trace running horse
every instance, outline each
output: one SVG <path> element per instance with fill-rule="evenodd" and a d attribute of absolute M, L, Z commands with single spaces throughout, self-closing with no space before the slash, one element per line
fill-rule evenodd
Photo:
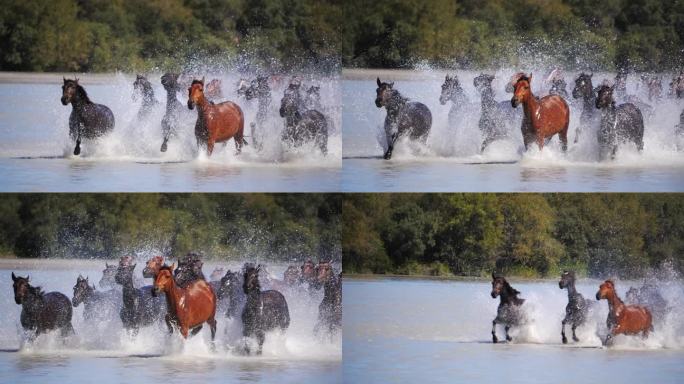
<path fill-rule="evenodd" d="M 80 146 L 82 138 L 89 139 L 96 139 L 112 131 L 115 125 L 115 121 L 113 113 L 107 106 L 95 103 L 90 100 L 85 90 L 79 83 L 78 77 L 74 80 L 63 78 L 61 103 L 65 106 L 71 103 L 72 107 L 72 111 L 69 118 L 69 136 L 76 141 L 76 145 L 72 154 L 78 156 L 82 150 Z"/>
<path fill-rule="evenodd" d="M 29 284 L 29 276 L 25 277 L 17 276 L 12 272 L 13 284 L 15 303 L 22 306 L 22 311 L 20 317 L 21 324 L 25 331 L 35 331 L 30 337 L 31 341 L 37 336 L 52 330 L 59 329 L 63 338 L 74 333 L 71 321 L 73 312 L 71 303 L 67 296 L 59 292 L 54 292 L 44 293 L 40 287 L 34 287 Z"/>
<path fill-rule="evenodd" d="M 430 110 L 425 104 L 418 102 L 410 102 L 408 98 L 403 97 L 398 90 L 393 89 L 394 83 L 380 82 L 379 76 L 376 81 L 377 84 L 375 104 L 377 108 L 385 107 L 387 111 L 384 126 L 387 142 L 387 150 L 384 155 L 385 160 L 391 159 L 392 154 L 396 141 L 403 136 L 408 136 L 411 140 L 418 141 L 425 144 L 431 128 L 432 122 L 432 116 Z"/>
<path fill-rule="evenodd" d="M 332 267 L 332 260 L 328 261 L 320 261 L 316 268 L 317 275 L 316 280 L 318 285 L 323 286 L 324 292 L 324 296 L 319 306 L 318 322 L 314 329 L 315 333 L 325 330 L 331 336 L 341 328 L 342 324 L 342 284 L 341 277 L 335 274 Z"/>
<path fill-rule="evenodd" d="M 570 323 L 572 331 L 572 337 L 575 342 L 579 341 L 576 335 L 576 328 L 585 323 L 589 306 L 592 303 L 588 301 L 575 289 L 575 275 L 574 271 L 564 271 L 559 282 L 559 289 L 567 289 L 568 293 L 568 303 L 566 306 L 566 314 L 562 322 L 562 330 L 561 332 L 563 345 L 567 343 L 567 339 L 565 333 L 565 327 L 566 323 Z"/>
<path fill-rule="evenodd" d="M 244 137 L 244 115 L 240 107 L 234 102 L 228 101 L 217 104 L 212 103 L 204 96 L 204 78 L 201 80 L 193 80 L 191 85 L 188 89 L 189 94 L 187 104 L 190 111 L 197 105 L 198 116 L 195 127 L 195 134 L 198 145 L 206 145 L 208 155 L 211 156 L 216 142 L 226 142 L 232 138 L 235 142 L 236 149 L 238 154 L 241 152 L 242 146 L 246 144 Z"/>
<path fill-rule="evenodd" d="M 222 81 L 219 79 L 212 79 L 206 86 L 206 97 L 212 102 L 216 100 L 219 100 L 223 98 L 222 87 Z"/>
<path fill-rule="evenodd" d="M 153 295 L 165 294 L 168 311 L 165 319 L 170 332 L 172 334 L 174 326 L 178 328 L 183 338 L 187 339 L 190 330 L 194 336 L 202 327 L 205 322 L 210 326 L 212 343 L 214 341 L 216 332 L 216 295 L 210 285 L 205 280 L 196 280 L 184 288 L 177 285 L 173 275 L 174 265 L 170 266 L 163 265 L 155 277 Z"/>
<path fill-rule="evenodd" d="M 614 284 L 612 280 L 607 280 L 599 286 L 599 290 L 596 294 L 596 300 L 606 299 L 608 301 L 609 311 L 607 322 L 609 328 L 609 332 L 603 344 L 607 346 L 614 336 L 619 334 L 634 335 L 641 333 L 644 338 L 648 337 L 649 332 L 653 330 L 652 320 L 652 316 L 650 312 L 646 307 L 638 305 L 625 305 L 616 293 Z"/>
<path fill-rule="evenodd" d="M 532 74 L 528 76 L 521 76 L 517 81 L 514 88 L 514 95 L 510 102 L 514 108 L 521 104 L 523 105 L 525 117 L 521 127 L 525 148 L 528 149 L 530 144 L 536 142 L 541 151 L 546 141 L 558 133 L 562 146 L 563 151 L 567 151 L 567 135 L 569 123 L 570 113 L 569 107 L 563 98 L 557 95 L 548 95 L 538 100 L 533 94 L 531 88 Z"/>
<path fill-rule="evenodd" d="M 589 74 L 581 73 L 575 81 L 575 86 L 572 92 L 573 98 L 578 99 L 582 98 L 583 106 L 580 118 L 580 123 L 577 129 L 574 143 L 578 142 L 582 131 L 598 123 L 598 114 L 595 109 L 596 91 L 592 84 L 592 80 L 593 74 Z"/>
<path fill-rule="evenodd" d="M 493 343 L 497 343 L 498 339 L 496 335 L 496 324 L 503 324 L 505 328 L 505 335 L 507 342 L 512 340 L 508 333 L 511 326 L 516 326 L 522 324 L 524 320 L 523 314 L 521 311 L 520 306 L 524 303 L 524 299 L 518 298 L 520 292 L 514 289 L 506 280 L 503 276 L 492 273 L 492 289 L 491 294 L 492 298 L 500 297 L 500 302 L 497 311 L 497 315 L 492 322 L 492 337 Z"/>
<path fill-rule="evenodd" d="M 488 145 L 497 140 L 507 138 L 512 125 L 516 118 L 515 110 L 511 108 L 509 102 L 497 102 L 494 98 L 494 92 L 491 84 L 495 77 L 487 74 L 481 74 L 473 79 L 473 84 L 481 96 L 481 114 L 478 122 L 478 126 L 483 137 L 483 141 L 480 148 L 480 152 L 484 151 Z"/>
<path fill-rule="evenodd" d="M 281 139 L 295 147 L 301 146 L 304 142 L 314 142 L 323 154 L 327 155 L 328 129 L 328 123 L 326 118 L 320 111 L 313 109 L 307 109 L 300 93 L 300 89 L 301 83 L 295 79 L 284 92 L 279 111 L 281 117 L 285 119 L 285 127 L 282 132 Z"/>
<path fill-rule="evenodd" d="M 133 84 L 134 90 L 132 97 L 133 101 L 137 101 L 138 95 L 142 96 L 142 104 L 138 112 L 137 116 L 139 120 L 141 120 L 148 116 L 151 111 L 156 105 L 158 103 L 155 97 L 153 88 L 151 84 L 145 76 L 138 74 Z"/>
<path fill-rule="evenodd" d="M 439 100 L 441 105 L 445 105 L 449 100 L 452 103 L 448 114 L 448 123 L 450 128 L 454 129 L 458 124 L 462 124 L 462 119 L 468 105 L 469 101 L 464 91 L 459 82 L 457 75 L 451 77 L 447 74 L 441 88 L 441 92 Z"/>
<path fill-rule="evenodd" d="M 182 109 L 182 105 L 177 99 L 176 95 L 180 88 L 178 81 L 179 74 L 169 73 L 165 73 L 161 78 L 161 82 L 167 93 L 165 113 L 161 121 L 163 140 L 160 150 L 162 152 L 166 152 L 169 138 L 177 133 Z"/>
<path fill-rule="evenodd" d="M 614 88 L 606 85 L 599 86 L 598 94 L 595 105 L 597 109 L 602 109 L 600 128 L 598 132 L 599 154 L 600 159 L 604 160 L 608 157 L 615 158 L 619 144 L 626 141 L 631 141 L 635 143 L 639 151 L 643 151 L 644 120 L 640 109 L 634 103 L 625 103 L 617 106 L 613 97 L 613 92 Z"/>
<path fill-rule="evenodd" d="M 76 283 L 73 288 L 73 296 L 72 301 L 74 309 L 82 303 L 84 304 L 83 318 L 87 321 L 103 322 L 107 322 L 115 318 L 115 315 L 122 304 L 121 295 L 115 290 L 104 291 L 104 292 L 97 291 L 94 285 L 90 285 L 87 277 L 85 278 L 79 275 Z"/>

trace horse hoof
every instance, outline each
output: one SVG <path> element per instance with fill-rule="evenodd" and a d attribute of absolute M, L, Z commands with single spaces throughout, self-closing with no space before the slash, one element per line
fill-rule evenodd
<path fill-rule="evenodd" d="M 512 339 L 510 336 L 506 336 L 506 340 L 509 342 L 513 340 Z"/>
<path fill-rule="evenodd" d="M 76 156 L 80 155 L 81 149 L 80 151 L 80 147 L 76 147 L 73 152 L 74 155 Z"/>
<path fill-rule="evenodd" d="M 566 337 L 564 335 L 562 338 L 562 342 L 563 344 L 567 344 L 568 341 Z"/>
<path fill-rule="evenodd" d="M 165 143 L 163 143 L 160 149 L 161 152 L 166 152 L 167 150 L 167 144 Z"/>
<path fill-rule="evenodd" d="M 494 335 L 492 339 L 493 343 L 498 343 L 498 338 L 495 336 Z"/>
<path fill-rule="evenodd" d="M 581 341 L 575 336 L 573 336 L 573 340 L 576 342 L 577 342 Z"/>

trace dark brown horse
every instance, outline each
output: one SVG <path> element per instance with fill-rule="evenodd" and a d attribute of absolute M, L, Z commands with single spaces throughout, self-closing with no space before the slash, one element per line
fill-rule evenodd
<path fill-rule="evenodd" d="M 570 111 L 568 106 L 564 99 L 557 95 L 548 95 L 538 100 L 532 93 L 531 85 L 532 75 L 520 77 L 515 85 L 514 95 L 511 101 L 512 106 L 516 107 L 522 103 L 524 110 L 525 118 L 521 127 L 525 148 L 528 149 L 530 144 L 536 142 L 541 151 L 546 141 L 556 134 L 558 134 L 562 144 L 563 151 L 567 151 L 567 135 L 569 123 Z"/>
<path fill-rule="evenodd" d="M 141 327 L 148 326 L 160 320 L 167 311 L 165 303 L 162 298 L 152 297 L 152 286 L 145 286 L 141 288 L 136 288 L 133 283 L 133 273 L 136 265 L 131 262 L 132 258 L 128 257 L 124 257 L 120 260 L 115 279 L 116 283 L 122 285 L 122 295 L 123 305 L 120 311 L 120 315 L 124 328 L 128 330 L 135 336 Z"/>
<path fill-rule="evenodd" d="M 102 288 L 115 288 L 116 284 L 115 278 L 118 268 L 116 264 L 108 265 L 110 264 L 106 263 L 105 268 L 102 273 L 103 273 L 102 277 L 99 282 L 99 286 Z"/>
<path fill-rule="evenodd" d="M 607 280 L 599 286 L 599 290 L 596 294 L 596 300 L 606 299 L 608 301 L 609 313 L 607 322 L 609 325 L 609 332 L 603 344 L 607 345 L 615 335 L 621 334 L 632 335 L 642 333 L 644 338 L 648 337 L 649 332 L 653 330 L 651 313 L 646 307 L 635 305 L 625 305 L 616 293 L 614 284 L 612 280 Z"/>
<path fill-rule="evenodd" d="M 68 297 L 61 293 L 57 292 L 44 293 L 40 287 L 34 287 L 29 284 L 29 276 L 25 277 L 16 276 L 12 271 L 13 284 L 15 303 L 22 306 L 22 311 L 20 317 L 21 324 L 25 331 L 35 331 L 29 338 L 30 340 L 41 334 L 52 330 L 59 329 L 63 338 L 74 333 L 71 322 L 72 316 L 72 306 Z"/>
<path fill-rule="evenodd" d="M 145 76 L 138 74 L 133 84 L 134 88 L 134 91 L 132 95 L 132 100 L 136 101 L 139 95 L 142 99 L 142 103 L 137 116 L 139 120 L 143 119 L 147 117 L 151 111 L 158 103 L 155 97 L 153 88 L 151 84 Z"/>
<path fill-rule="evenodd" d="M 211 340 L 214 341 L 216 330 L 216 296 L 210 285 L 205 280 L 196 280 L 185 289 L 177 285 L 173 276 L 174 265 L 161 267 L 155 279 L 153 293 L 157 295 L 164 292 L 167 303 L 168 313 L 165 319 L 171 333 L 174 326 L 178 328 L 183 337 L 187 339 L 190 329 L 193 335 L 199 331 L 204 323 L 209 324 L 211 332 Z"/>
<path fill-rule="evenodd" d="M 279 111 L 281 117 L 285 119 L 285 127 L 282 132 L 281 136 L 281 140 L 293 147 L 298 147 L 305 143 L 310 142 L 314 143 L 325 156 L 327 153 L 328 131 L 328 123 L 326 117 L 318 110 L 306 108 L 300 92 L 300 87 L 301 83 L 295 78 L 284 92 Z"/>
<path fill-rule="evenodd" d="M 165 73 L 161 78 L 161 82 L 167 93 L 165 113 L 161 121 L 163 138 L 163 142 L 160 148 L 160 152 L 166 152 L 169 138 L 176 134 L 178 129 L 182 108 L 182 104 L 178 101 L 176 96 L 177 92 L 181 90 L 178 80 L 179 75 L 174 73 Z"/>
<path fill-rule="evenodd" d="M 387 111 L 384 126 L 387 142 L 387 150 L 384 155 L 384 159 L 389 160 L 391 158 L 395 143 L 400 137 L 405 136 L 412 140 L 426 143 L 432 124 L 432 116 L 430 110 L 425 104 L 418 102 L 410 102 L 408 98 L 402 96 L 398 90 L 393 89 L 394 83 L 381 82 L 378 77 L 376 81 L 377 84 L 375 104 L 377 108 L 385 107 Z"/>
<path fill-rule="evenodd" d="M 148 278 L 155 278 L 161 268 L 164 264 L 164 260 L 163 256 L 154 256 L 148 260 L 142 272 L 143 277 Z"/>
<path fill-rule="evenodd" d="M 596 93 L 597 89 L 593 89 L 592 80 L 593 74 L 589 74 L 581 73 L 575 81 L 575 86 L 572 92 L 573 98 L 578 99 L 582 98 L 583 106 L 580 118 L 580 122 L 577 129 L 574 142 L 577 143 L 583 130 L 588 129 L 595 125 L 598 125 L 599 117 L 595 107 Z"/>
<path fill-rule="evenodd" d="M 341 277 L 335 274 L 332 267 L 332 261 L 320 261 L 316 269 L 317 273 L 317 284 L 324 287 L 324 296 L 319 306 L 318 322 L 315 328 L 316 333 L 324 330 L 331 336 L 341 328 L 342 324 L 342 284 Z"/>
<path fill-rule="evenodd" d="M 575 289 L 575 275 L 574 271 L 564 271 L 559 282 L 559 289 L 567 289 L 568 293 L 568 303 L 566 306 L 566 314 L 562 322 L 562 341 L 565 345 L 568 342 L 565 334 L 565 327 L 566 323 L 570 323 L 572 331 L 572 337 L 575 342 L 579 341 L 576 335 L 576 328 L 581 325 L 586 321 L 588 309 L 590 302 L 584 299 L 584 297 Z"/>
<path fill-rule="evenodd" d="M 189 94 L 188 101 L 188 108 L 192 110 L 196 105 L 198 108 L 198 116 L 195 128 L 195 133 L 198 145 L 206 145 L 208 156 L 212 154 L 215 143 L 220 142 L 225 142 L 233 138 L 235 142 L 236 149 L 238 154 L 241 152 L 242 146 L 247 143 L 244 138 L 244 115 L 240 107 L 233 102 L 228 101 L 217 104 L 212 103 L 204 96 L 204 79 L 200 80 L 194 80 L 188 90 Z"/>
<path fill-rule="evenodd" d="M 238 314 L 242 313 L 246 299 L 246 295 L 243 289 L 243 283 L 241 275 L 237 271 L 233 272 L 229 269 L 221 279 L 217 295 L 228 301 L 227 309 L 225 307 L 225 316 L 228 318 L 236 318 Z"/>
<path fill-rule="evenodd" d="M 513 326 L 517 326 L 523 323 L 524 317 L 520 307 L 525 300 L 517 297 L 520 293 L 511 286 L 502 275 L 492 273 L 492 285 L 491 298 L 500 297 L 500 302 L 497 311 L 497 315 L 492 322 L 492 337 L 493 343 L 497 343 L 498 339 L 496 335 L 496 324 L 504 324 L 505 328 L 505 335 L 507 342 L 512 340 L 508 333 L 509 329 Z"/>
<path fill-rule="evenodd" d="M 243 290 L 247 297 L 246 303 L 242 313 L 243 332 L 243 336 L 248 337 L 256 337 L 258 344 L 257 354 L 261 355 L 265 337 L 265 332 L 277 329 L 284 331 L 290 326 L 290 318 L 288 306 L 284 296 L 280 292 L 273 290 L 261 291 L 261 287 L 259 281 L 259 275 L 260 267 L 247 266 L 244 273 Z M 245 350 L 249 354 L 249 347 Z"/>
<path fill-rule="evenodd" d="M 90 100 L 84 88 L 78 83 L 79 79 L 71 80 L 63 78 L 64 83 L 62 87 L 63 94 L 60 101 L 65 105 L 72 104 L 72 111 L 69 118 L 69 136 L 77 142 L 74 151 L 74 155 L 79 155 L 81 150 L 80 146 L 82 138 L 89 139 L 94 139 L 102 136 L 112 131 L 114 127 L 115 122 L 113 113 L 107 106 L 94 103 Z"/>

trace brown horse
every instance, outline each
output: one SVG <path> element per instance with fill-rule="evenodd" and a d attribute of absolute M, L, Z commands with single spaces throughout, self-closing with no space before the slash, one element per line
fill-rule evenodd
<path fill-rule="evenodd" d="M 206 145 L 207 149 L 208 155 L 212 154 L 215 142 L 226 142 L 233 137 L 238 155 L 241 151 L 242 145 L 246 143 L 244 136 L 244 115 L 240 107 L 236 104 L 230 101 L 214 104 L 207 99 L 204 94 L 204 79 L 200 80 L 194 80 L 189 88 L 188 108 L 192 110 L 196 104 L 198 107 L 198 118 L 195 127 L 195 133 L 198 145 Z"/>
<path fill-rule="evenodd" d="M 171 333 L 174 325 L 179 328 L 183 337 L 187 339 L 189 330 L 193 330 L 193 335 L 197 333 L 205 322 L 210 325 L 212 342 L 214 341 L 216 330 L 216 322 L 215 318 L 216 308 L 216 296 L 210 285 L 205 280 L 197 280 L 191 284 L 186 288 L 182 288 L 177 285 L 175 281 L 172 273 L 174 266 L 164 266 L 161 267 L 155 278 L 153 293 L 158 294 L 164 292 L 167 300 L 167 305 L 169 312 L 166 317 L 166 322 Z"/>
<path fill-rule="evenodd" d="M 596 300 L 607 299 L 609 307 L 608 323 L 610 328 L 603 345 L 607 345 L 614 335 L 620 334 L 633 335 L 642 332 L 643 337 L 646 338 L 649 332 L 653 330 L 651 313 L 646 307 L 635 305 L 625 305 L 615 291 L 614 283 L 610 280 L 606 280 L 603 284 L 600 285 L 599 290 L 596 294 Z"/>
<path fill-rule="evenodd" d="M 154 256 L 146 262 L 146 265 L 142 272 L 144 278 L 156 278 L 157 275 L 160 269 L 164 264 L 164 258 L 161 256 Z"/>
<path fill-rule="evenodd" d="M 548 95 L 538 100 L 533 94 L 531 88 L 532 75 L 528 76 L 520 76 L 515 85 L 514 95 L 510 102 L 514 108 L 523 103 L 525 118 L 521 127 L 525 148 L 528 149 L 530 144 L 535 141 L 541 151 L 545 142 L 555 134 L 559 134 L 563 151 L 567 151 L 567 135 L 569 123 L 570 111 L 568 106 L 564 99 L 557 95 Z"/>

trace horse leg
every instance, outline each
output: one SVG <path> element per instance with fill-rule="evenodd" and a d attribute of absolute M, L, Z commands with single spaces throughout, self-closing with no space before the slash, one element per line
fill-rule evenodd
<path fill-rule="evenodd" d="M 573 339 L 575 342 L 579 342 L 580 341 L 576 335 L 576 332 L 577 324 L 573 323 L 572 326 L 572 334 Z"/>
<path fill-rule="evenodd" d="M 217 322 L 214 317 L 211 317 L 207 322 L 210 326 L 211 333 L 211 337 L 212 343 L 214 342 L 215 338 L 216 330 L 217 326 Z"/>
<path fill-rule="evenodd" d="M 64 339 L 65 338 L 74 334 L 75 334 L 75 332 L 71 323 L 72 322 L 70 322 L 65 325 L 65 326 L 61 328 L 61 335 Z"/>
<path fill-rule="evenodd" d="M 241 152 L 242 147 L 244 139 L 242 134 L 241 133 L 237 133 L 234 137 L 234 139 L 236 150 L 236 155 L 239 155 Z"/>
<path fill-rule="evenodd" d="M 498 339 L 496 335 L 496 319 L 492 321 L 492 337 L 493 343 L 497 343 L 498 341 Z"/>
<path fill-rule="evenodd" d="M 263 330 L 258 330 L 256 333 L 256 334 L 258 345 L 257 355 L 261 355 L 262 353 L 263 345 L 265 341 L 265 334 Z"/>
<path fill-rule="evenodd" d="M 167 313 L 165 316 L 165 321 L 170 335 L 171 334 L 173 333 L 173 326 L 171 316 L 171 314 Z"/>
<path fill-rule="evenodd" d="M 200 325 L 196 327 L 191 330 L 190 331 L 190 336 L 194 336 L 201 331 L 203 327 L 201 323 Z"/>
<path fill-rule="evenodd" d="M 562 148 L 563 152 L 566 152 L 567 150 L 568 138 L 567 139 L 568 128 L 568 124 L 566 124 L 562 131 L 559 133 L 559 137 L 562 144 Z"/>
<path fill-rule="evenodd" d="M 184 338 L 184 339 L 188 339 L 189 329 L 188 325 L 184 324 L 181 324 L 180 328 L 180 332 Z"/>
<path fill-rule="evenodd" d="M 564 318 L 562 321 L 562 329 L 561 333 L 562 337 L 562 342 L 563 344 L 567 344 L 567 339 L 565 333 L 565 329 L 566 321 Z"/>
<path fill-rule="evenodd" d="M 544 144 L 545 140 L 544 139 L 544 135 L 540 132 L 538 132 L 536 136 L 536 141 L 540 151 L 543 149 Z"/>
<path fill-rule="evenodd" d="M 510 342 L 511 340 L 512 342 L 512 338 L 509 336 L 508 332 L 510 328 L 510 326 L 506 325 L 505 328 L 505 332 L 506 340 Z"/>
<path fill-rule="evenodd" d="M 211 156 L 214 146 L 215 143 L 214 138 L 210 137 L 207 141 L 207 152 L 208 156 Z"/>

